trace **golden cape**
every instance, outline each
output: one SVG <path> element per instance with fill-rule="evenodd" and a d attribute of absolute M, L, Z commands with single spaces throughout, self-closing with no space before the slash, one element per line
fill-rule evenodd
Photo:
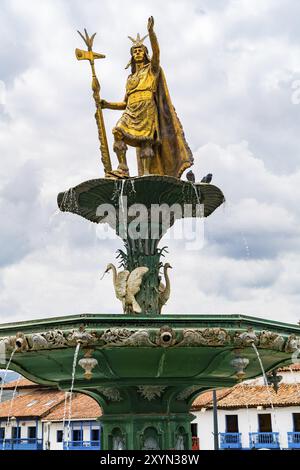
<path fill-rule="evenodd" d="M 165 77 L 163 70 L 160 68 L 156 93 L 155 98 L 158 114 L 160 143 L 155 150 L 155 155 L 151 160 L 150 173 L 153 174 L 173 176 L 179 178 L 186 169 L 193 165 L 193 155 L 186 141 L 183 129 L 180 121 L 172 104 Z M 142 170 L 139 154 L 141 149 L 137 149 L 138 171 L 141 176 Z"/>

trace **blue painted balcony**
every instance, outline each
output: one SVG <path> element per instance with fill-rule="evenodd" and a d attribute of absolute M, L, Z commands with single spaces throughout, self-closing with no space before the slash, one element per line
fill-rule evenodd
<path fill-rule="evenodd" d="M 30 438 L 22 438 L 18 439 L 6 439 L 5 441 L 1 440 L 0 441 L 0 450 L 43 450 L 43 443 L 42 439 Z"/>
<path fill-rule="evenodd" d="M 4 440 L 0 440 L 0 450 L 12 450 L 12 441 L 11 439 L 8 439 Z"/>
<path fill-rule="evenodd" d="M 259 432 L 255 433 L 249 433 L 249 443 L 250 449 L 260 449 L 264 448 L 269 449 L 278 449 L 280 448 L 279 439 L 279 433 L 277 432 Z"/>
<path fill-rule="evenodd" d="M 288 439 L 288 448 L 291 449 L 300 449 L 300 432 L 289 432 L 287 433 Z"/>
<path fill-rule="evenodd" d="M 98 441 L 65 441 L 63 444 L 63 449 L 66 450 L 100 450 L 101 448 L 101 444 L 100 440 L 96 440 Z"/>
<path fill-rule="evenodd" d="M 242 445 L 241 440 L 241 433 L 220 433 L 220 449 L 241 449 Z"/>

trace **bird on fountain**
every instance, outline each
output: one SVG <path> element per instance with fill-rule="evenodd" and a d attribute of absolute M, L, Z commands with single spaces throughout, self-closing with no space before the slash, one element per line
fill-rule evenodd
<path fill-rule="evenodd" d="M 201 179 L 201 183 L 205 183 L 209 184 L 212 180 L 212 176 L 214 176 L 210 173 L 209 173 Z"/>

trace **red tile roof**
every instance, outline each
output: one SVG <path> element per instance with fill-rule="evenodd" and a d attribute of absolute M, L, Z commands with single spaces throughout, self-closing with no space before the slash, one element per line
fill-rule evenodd
<path fill-rule="evenodd" d="M 0 419 L 14 416 L 15 418 L 37 417 L 49 420 L 63 420 L 64 415 L 65 397 L 65 393 L 61 391 L 45 389 L 46 390 L 38 389 L 27 394 L 18 396 L 13 401 L 7 400 L 0 404 Z M 101 409 L 97 402 L 87 395 L 74 393 L 72 400 L 72 412 L 71 419 L 93 419 L 101 416 Z M 67 410 L 69 410 L 69 400 L 67 403 Z"/>
<path fill-rule="evenodd" d="M 279 372 L 290 372 L 291 370 L 293 371 L 300 372 L 300 363 L 295 363 L 297 364 L 292 364 L 288 366 L 285 366 L 276 370 Z"/>
<path fill-rule="evenodd" d="M 45 387 L 40 385 L 39 385 L 27 379 L 23 378 L 24 379 L 16 380 L 12 381 L 4 384 L 3 389 L 11 390 L 15 389 L 16 384 L 18 389 L 23 388 L 36 388 Z"/>
<path fill-rule="evenodd" d="M 208 391 L 199 395 L 194 401 L 191 408 L 197 410 L 203 408 L 208 408 L 210 404 L 212 408 L 213 402 L 213 396 L 212 391 Z M 232 392 L 232 388 L 225 388 L 223 389 L 217 390 L 217 399 L 218 401 L 223 397 Z"/>
<path fill-rule="evenodd" d="M 230 409 L 263 406 L 270 407 L 272 402 L 274 406 L 279 407 L 300 405 L 300 384 L 288 384 L 284 383 L 279 385 L 278 394 L 272 387 L 268 387 L 261 385 L 237 385 L 229 389 L 217 392 L 217 405 L 219 409 Z M 192 410 L 196 411 L 202 408 L 212 408 L 212 391 L 203 394 L 196 398 L 192 406 Z M 221 392 L 224 392 L 223 396 Z"/>
<path fill-rule="evenodd" d="M 0 418 L 5 418 L 9 416 L 20 417 L 42 417 L 46 415 L 56 406 L 64 400 L 64 392 L 54 390 L 38 390 L 28 394 L 15 397 L 14 400 L 6 400 L 0 404 Z"/>
<path fill-rule="evenodd" d="M 86 395 L 77 393 L 73 396 L 72 403 L 72 419 L 92 419 L 99 418 L 102 414 L 101 408 L 97 402 L 92 398 Z M 64 403 L 62 403 L 49 413 L 46 418 L 47 421 L 59 421 L 63 420 L 64 412 Z"/>

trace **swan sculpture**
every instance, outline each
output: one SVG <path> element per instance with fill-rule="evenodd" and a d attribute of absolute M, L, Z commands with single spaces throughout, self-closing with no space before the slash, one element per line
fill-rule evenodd
<path fill-rule="evenodd" d="M 159 311 L 161 311 L 162 306 L 166 304 L 169 298 L 170 294 L 170 280 L 167 271 L 168 269 L 172 269 L 172 267 L 169 263 L 165 263 L 163 270 L 166 284 L 165 285 L 161 282 L 158 289 L 159 295 Z"/>
<path fill-rule="evenodd" d="M 135 268 L 131 273 L 127 270 L 122 271 L 118 273 L 116 267 L 112 263 L 108 264 L 104 274 L 112 270 L 113 274 L 113 280 L 115 291 L 116 297 L 122 302 L 124 311 L 128 310 L 137 313 L 141 313 L 142 310 L 135 298 L 135 295 L 139 292 L 143 277 L 150 269 L 147 267 L 141 267 Z"/>

